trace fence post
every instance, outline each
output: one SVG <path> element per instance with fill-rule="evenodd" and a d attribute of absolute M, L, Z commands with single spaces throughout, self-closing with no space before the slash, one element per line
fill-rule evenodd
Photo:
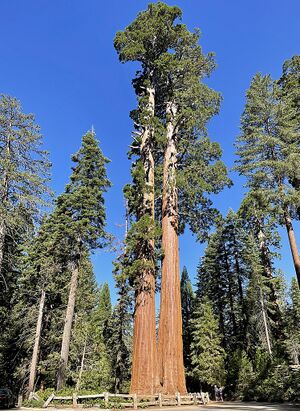
<path fill-rule="evenodd" d="M 180 406 L 181 406 L 181 396 L 179 392 L 177 392 L 177 405 Z"/>
<path fill-rule="evenodd" d="M 138 406 L 137 394 L 133 394 L 133 407 L 135 410 L 139 407 Z"/>
<path fill-rule="evenodd" d="M 55 396 L 54 392 L 53 394 L 51 394 L 44 404 L 43 407 L 46 408 L 50 403 Z"/>
<path fill-rule="evenodd" d="M 104 396 L 105 407 L 108 408 L 109 397 L 109 393 L 107 391 L 106 393 L 105 391 Z"/>
<path fill-rule="evenodd" d="M 158 397 L 159 408 L 162 408 L 162 394 L 160 393 L 159 392 Z"/>
<path fill-rule="evenodd" d="M 72 396 L 73 398 L 72 397 L 73 407 L 76 408 L 78 404 L 77 403 L 77 394 L 75 393 L 74 392 Z"/>
<path fill-rule="evenodd" d="M 22 394 L 20 394 L 18 395 L 18 399 L 17 403 L 18 407 L 21 407 L 22 406 L 23 398 Z"/>
<path fill-rule="evenodd" d="M 196 393 L 193 393 L 193 404 L 196 405 L 197 405 L 197 397 Z"/>

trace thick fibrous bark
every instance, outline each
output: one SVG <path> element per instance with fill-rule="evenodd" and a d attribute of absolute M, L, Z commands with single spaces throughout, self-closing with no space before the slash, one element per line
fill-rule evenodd
<path fill-rule="evenodd" d="M 72 266 L 72 273 L 70 285 L 69 295 L 66 313 L 64 327 L 62 343 L 61 348 L 60 363 L 57 376 L 57 391 L 63 388 L 65 384 L 66 374 L 66 369 L 68 361 L 70 342 L 72 325 L 74 313 L 75 304 L 79 270 L 78 261 L 75 261 Z"/>
<path fill-rule="evenodd" d="M 179 268 L 178 233 L 178 200 L 176 182 L 176 157 L 177 153 L 176 148 L 174 124 L 176 113 L 176 106 L 170 102 L 167 107 L 167 115 L 170 117 L 167 125 L 167 145 L 164 157 L 163 184 L 162 217 L 162 244 L 164 255 L 162 266 L 160 315 L 158 342 L 159 375 L 163 393 L 168 394 L 173 394 L 177 392 L 185 395 L 186 389 L 183 359 L 182 322 Z"/>
<path fill-rule="evenodd" d="M 300 287 L 300 259 L 297 246 L 295 235 L 293 228 L 292 222 L 288 212 L 286 211 L 284 215 L 286 227 L 288 235 L 289 242 L 292 255 L 296 274 L 299 287 Z"/>
<path fill-rule="evenodd" d="M 34 344 L 33 352 L 30 367 L 30 372 L 28 388 L 28 393 L 30 393 L 34 391 L 34 386 L 38 361 L 39 348 L 40 344 L 41 333 L 42 325 L 43 314 L 45 301 L 45 292 L 46 291 L 42 290 L 40 299 L 38 317 L 36 326 L 36 330 Z"/>
<path fill-rule="evenodd" d="M 135 300 L 134 325 L 133 346 L 132 369 L 131 385 L 130 392 L 138 394 L 152 394 L 156 392 L 158 384 L 157 371 L 156 323 L 155 319 L 155 283 L 154 270 L 147 269 L 139 276 L 139 286 L 136 291 Z M 154 225 L 154 160 L 152 150 L 152 141 L 153 135 L 151 126 L 144 126 L 141 145 L 141 157 L 144 169 L 145 183 L 145 187 L 143 195 L 143 215 L 148 214 L 152 219 Z M 154 89 L 148 88 L 149 101 L 148 108 L 150 118 L 154 115 Z M 146 260 L 153 260 L 154 265 L 154 240 L 150 240 L 150 243 L 146 247 L 150 255 L 145 256 Z"/>

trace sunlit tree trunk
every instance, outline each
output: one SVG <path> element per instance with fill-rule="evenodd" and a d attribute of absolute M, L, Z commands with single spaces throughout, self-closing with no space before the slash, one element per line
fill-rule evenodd
<path fill-rule="evenodd" d="M 296 274 L 299 287 L 300 287 L 300 259 L 294 231 L 291 219 L 289 214 L 286 210 L 284 214 L 286 228 L 287 230 L 290 247 L 293 259 Z"/>
<path fill-rule="evenodd" d="M 71 335 L 72 325 L 74 313 L 75 304 L 77 288 L 78 284 L 79 266 L 78 261 L 73 263 L 69 294 L 64 326 L 62 342 L 61 348 L 60 361 L 57 377 L 57 390 L 60 390 L 64 387 L 66 378 L 66 369 L 68 361 Z"/>
<path fill-rule="evenodd" d="M 260 295 L 259 295 L 261 306 L 263 321 L 264 330 L 266 341 L 268 352 L 270 356 L 272 356 L 272 352 L 270 336 L 268 324 L 267 320 L 267 316 L 265 306 L 263 293 L 261 287 L 259 290 Z"/>
<path fill-rule="evenodd" d="M 163 393 L 170 394 L 174 394 L 178 392 L 182 394 L 186 393 L 185 375 L 183 361 L 182 319 L 179 271 L 178 223 L 178 199 L 176 183 L 176 166 L 177 156 L 175 136 L 175 128 L 176 106 L 172 103 L 168 103 L 167 110 L 167 115 L 169 119 L 167 125 L 167 145 L 164 156 L 163 177 L 162 222 L 162 244 L 164 256 L 162 266 L 160 316 L 158 340 L 159 375 Z"/>
<path fill-rule="evenodd" d="M 136 291 L 135 296 L 134 328 L 133 339 L 132 370 L 131 385 L 130 392 L 138 394 L 152 394 L 156 392 L 158 388 L 157 365 L 156 330 L 155 315 L 155 283 L 154 270 L 150 269 L 146 269 L 139 275 L 139 285 Z M 152 128 L 147 125 L 143 130 L 141 146 L 141 157 L 144 169 L 145 183 L 145 187 L 143 195 L 143 213 L 150 215 L 154 225 L 154 160 L 152 150 L 152 141 L 153 135 Z M 149 117 L 154 117 L 154 103 L 155 93 L 153 88 L 148 88 L 149 103 L 148 105 Z M 147 246 L 148 254 L 145 258 L 145 263 L 152 261 L 154 267 L 154 240 L 150 240 L 150 242 Z"/>
<path fill-rule="evenodd" d="M 76 392 L 78 392 L 80 388 L 82 376 L 84 368 L 85 359 L 87 343 L 87 338 L 89 337 L 86 337 L 84 345 L 83 350 L 81 361 L 81 364 L 78 377 L 76 384 Z"/>
<path fill-rule="evenodd" d="M 38 319 L 37 320 L 35 337 L 32 357 L 30 367 L 30 373 L 28 387 L 28 392 L 29 394 L 34 391 L 34 386 L 36 375 L 38 360 L 39 351 L 41 335 L 42 323 L 43 315 L 45 300 L 45 291 L 43 290 L 42 289 L 39 305 Z"/>

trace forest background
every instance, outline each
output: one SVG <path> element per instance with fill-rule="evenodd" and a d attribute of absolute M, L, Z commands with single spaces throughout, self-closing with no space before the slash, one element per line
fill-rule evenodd
<path fill-rule="evenodd" d="M 124 237 L 124 203 L 122 188 L 130 179 L 130 165 L 126 154 L 131 140 L 132 122 L 127 114 L 137 104 L 131 82 L 136 69 L 136 64 L 120 65 L 112 43 L 116 31 L 127 26 L 139 11 L 147 7 L 147 1 L 113 0 L 106 2 L 91 0 L 84 2 L 75 0 L 65 1 L 54 0 L 50 2 L 34 0 L 21 2 L 2 0 L 0 18 L 0 54 L 1 58 L 0 71 L 1 92 L 15 96 L 22 102 L 24 112 L 33 112 L 44 136 L 44 146 L 49 151 L 52 164 L 52 187 L 57 195 L 62 192 L 70 174 L 70 154 L 77 151 L 83 134 L 93 125 L 100 140 L 102 150 L 111 161 L 108 167 L 108 175 L 114 186 L 106 193 L 107 217 L 107 230 L 119 238 Z M 216 53 L 217 68 L 207 82 L 209 86 L 221 93 L 223 97 L 220 114 L 212 119 L 209 125 L 209 132 L 213 140 L 218 141 L 223 149 L 223 160 L 230 169 L 235 158 L 233 143 L 239 132 L 240 117 L 245 103 L 245 93 L 255 72 L 268 73 L 274 78 L 279 78 L 283 62 L 299 52 L 300 27 L 298 23 L 300 5 L 297 0 L 288 0 L 283 9 L 281 1 L 257 0 L 247 2 L 218 0 L 211 1 L 193 0 L 177 0 L 176 4 L 184 10 L 184 20 L 190 29 L 200 26 L 202 33 L 201 44 L 205 53 L 212 51 Z M 186 266 L 193 281 L 197 266 L 205 248 L 187 231 L 180 239 L 180 266 Z M 231 171 L 234 186 L 221 192 L 215 199 L 215 206 L 225 215 L 230 207 L 236 211 L 242 199 L 244 179 Z M 111 272 L 115 253 L 101 250 L 96 252 L 92 258 L 94 269 L 98 282 L 108 282 L 112 292 L 112 300 L 115 301 L 114 282 Z M 281 260 L 276 262 L 277 267 L 282 268 L 288 281 L 294 273 L 285 231 L 281 229 L 282 239 Z M 299 222 L 295 222 L 296 236 L 299 231 Z"/>

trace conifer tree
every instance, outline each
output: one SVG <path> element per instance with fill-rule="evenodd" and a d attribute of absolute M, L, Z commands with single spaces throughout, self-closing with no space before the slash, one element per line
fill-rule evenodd
<path fill-rule="evenodd" d="M 131 311 L 133 301 L 132 288 L 129 283 L 128 277 L 126 276 L 123 264 L 124 264 L 124 254 L 122 254 L 115 263 L 114 275 L 118 292 L 118 298 L 116 306 L 114 307 L 111 327 L 112 331 L 110 342 L 110 349 L 112 361 L 112 366 L 114 382 L 114 390 L 116 393 L 123 392 L 127 389 L 126 385 L 129 384 L 131 364 L 132 342 L 132 315 Z"/>
<path fill-rule="evenodd" d="M 282 70 L 282 74 L 280 78 L 277 82 L 278 88 L 277 94 L 280 102 L 279 123 L 281 139 L 285 142 L 285 169 L 290 183 L 297 193 L 299 193 L 300 187 L 300 179 L 297 158 L 299 157 L 300 151 L 299 145 L 300 141 L 299 127 L 300 123 L 300 95 L 299 91 L 300 77 L 300 55 L 294 55 L 291 59 L 284 62 Z M 296 205 L 296 209 L 299 219 L 300 213 L 299 205 Z"/>
<path fill-rule="evenodd" d="M 240 220 L 232 210 L 230 210 L 225 220 L 220 220 L 216 233 L 212 234 L 209 240 L 205 255 L 200 263 L 198 271 L 198 287 L 197 294 L 200 298 L 205 296 L 209 298 L 219 319 L 221 333 L 224 337 L 223 344 L 227 351 L 234 351 L 237 347 L 242 346 L 246 343 L 245 339 L 247 324 L 247 318 L 245 298 L 245 286 L 251 273 L 251 267 L 246 257 L 250 251 L 248 248 L 247 235 L 242 226 Z"/>
<path fill-rule="evenodd" d="M 139 14 L 134 22 L 129 25 L 123 32 L 118 32 L 115 39 L 114 44 L 121 62 L 137 61 L 142 65 L 142 70 L 137 76 L 133 83 L 138 97 L 138 109 L 133 111 L 131 115 L 136 125 L 136 136 L 132 148 L 131 156 L 136 156 L 136 161 L 132 169 L 133 184 L 126 187 L 125 192 L 128 200 L 130 213 L 137 219 L 128 234 L 127 243 L 127 254 L 133 252 L 135 262 L 131 269 L 131 277 L 135 285 L 134 335 L 133 340 L 133 358 L 131 388 L 131 392 L 144 394 L 156 392 L 159 386 L 157 364 L 155 314 L 155 257 L 154 253 L 155 243 L 154 204 L 154 155 L 155 143 L 159 134 L 154 126 L 158 124 L 155 118 L 155 99 L 157 99 L 159 73 L 156 61 L 162 54 L 167 52 L 172 43 L 175 32 L 173 21 L 182 14 L 177 7 L 168 7 L 159 1 L 157 4 L 150 4 L 147 10 Z"/>
<path fill-rule="evenodd" d="M 97 318 L 98 326 L 100 329 L 103 336 L 104 340 L 109 339 L 110 335 L 110 331 L 112 315 L 112 306 L 109 287 L 107 282 L 106 282 L 100 286 L 99 295 L 99 302 L 97 310 L 95 314 Z"/>
<path fill-rule="evenodd" d="M 42 138 L 38 127 L 32 114 L 24 114 L 19 101 L 13 97 L 2 95 L 0 99 L 0 215 L 0 280 L 4 288 L 8 286 L 3 270 L 4 246 L 6 235 L 14 239 L 19 226 L 28 222 L 39 214 L 39 209 L 41 205 L 45 205 L 46 195 L 49 190 L 46 185 L 49 178 L 49 172 L 50 164 L 47 157 L 47 153 L 42 149 Z"/>
<path fill-rule="evenodd" d="M 300 260 L 291 218 L 296 217 L 295 211 L 299 204 L 299 194 L 291 184 L 291 174 L 297 172 L 290 160 L 299 154 L 297 144 L 292 144 L 286 136 L 290 134 L 290 128 L 286 123 L 285 104 L 284 99 L 280 101 L 278 87 L 271 77 L 257 74 L 253 79 L 247 94 L 247 99 L 244 112 L 241 121 L 241 134 L 237 140 L 237 153 L 239 157 L 236 168 L 239 173 L 247 177 L 247 186 L 260 195 L 271 205 L 279 223 L 286 227 L 295 268 L 299 284 L 300 284 Z"/>
<path fill-rule="evenodd" d="M 56 199 L 56 206 L 52 216 L 53 232 L 53 252 L 62 253 L 67 256 L 66 261 L 71 274 L 68 303 L 66 311 L 64 329 L 61 348 L 61 357 L 57 380 L 57 389 L 61 389 L 65 383 L 65 372 L 68 360 L 71 332 L 78 281 L 78 277 L 81 259 L 84 253 L 94 249 L 104 247 L 107 236 L 104 230 L 105 222 L 104 194 L 110 185 L 106 175 L 105 167 L 108 161 L 104 156 L 100 148 L 93 132 L 88 132 L 83 136 L 81 149 L 71 158 L 75 164 L 70 180 L 72 181 L 66 186 L 65 192 Z"/>
<path fill-rule="evenodd" d="M 181 289 L 181 296 L 182 318 L 182 328 L 183 342 L 184 362 L 185 368 L 188 369 L 190 368 L 190 357 L 191 335 L 191 318 L 193 310 L 193 306 L 195 298 L 190 278 L 186 267 L 184 266 L 181 277 L 181 281 L 180 285 Z"/>
<path fill-rule="evenodd" d="M 288 307 L 287 312 L 287 330 L 286 347 L 291 359 L 293 364 L 299 365 L 300 357 L 300 333 L 299 329 L 300 313 L 300 292 L 295 278 L 292 278 L 290 293 L 291 302 Z"/>
<path fill-rule="evenodd" d="M 143 192 L 145 177 L 152 179 L 147 193 L 151 192 L 151 214 L 154 219 L 154 164 L 157 171 L 155 181 L 158 191 L 162 192 L 162 207 L 159 218 L 162 222 L 162 243 L 163 253 L 160 322 L 158 344 L 159 379 L 165 393 L 186 392 L 184 376 L 182 340 L 182 326 L 180 296 L 178 234 L 187 222 L 202 240 L 206 236 L 207 230 L 216 215 L 216 211 L 211 206 L 211 201 L 206 197 L 206 193 L 217 193 L 228 181 L 223 163 L 219 160 L 221 153 L 219 144 L 211 143 L 206 132 L 205 123 L 218 111 L 220 96 L 198 80 L 210 74 L 214 65 L 212 55 L 204 56 L 198 43 L 199 33 L 190 33 L 184 24 L 176 24 L 176 19 L 181 17 L 181 10 L 159 2 L 148 6 L 124 32 L 117 34 L 115 42 L 121 61 L 136 60 L 142 63 L 142 71 L 134 82 L 136 91 L 140 98 L 139 109 L 132 113 L 138 127 L 139 136 L 132 148 L 132 153 L 140 156 L 133 169 L 134 185 L 127 189 L 127 195 L 134 208 L 140 230 L 146 232 L 147 221 L 139 215 L 142 201 L 139 193 Z M 132 390 L 138 391 L 137 378 L 140 359 L 135 365 L 135 358 L 139 357 L 134 348 Z M 149 127 L 153 131 L 147 151 L 147 162 L 143 153 L 145 132 Z M 152 336 L 150 344 L 155 353 L 154 318 L 152 314 L 150 331 L 146 337 Z M 151 122 L 149 125 L 149 86 L 154 92 L 152 102 Z M 142 104 L 146 102 L 148 127 L 140 127 L 145 117 Z M 151 247 L 147 247 L 147 256 L 154 256 L 154 241 L 150 238 Z M 157 374 L 155 369 L 145 381 L 149 381 Z M 152 367 L 143 365 L 144 373 Z M 154 390 L 150 388 L 141 387 L 144 392 Z M 177 208 L 180 202 L 181 208 L 181 215 Z M 151 172 L 144 167 L 151 165 Z M 140 309 L 135 314 L 137 320 Z M 134 347 L 143 346 L 134 343 Z M 135 236 L 141 240 L 143 236 Z M 141 353 L 140 357 L 146 361 Z"/>
<path fill-rule="evenodd" d="M 111 312 L 110 292 L 107 283 L 101 286 L 98 291 L 91 263 L 87 260 L 82 262 L 80 273 L 78 290 L 75 307 L 74 323 L 70 350 L 68 382 L 73 382 L 77 391 L 81 389 L 89 389 L 91 390 L 100 389 L 104 391 L 111 389 L 112 377 L 112 372 L 110 354 L 108 350 L 108 342 L 105 333 L 109 331 L 110 324 L 109 324 Z M 107 313 L 104 308 L 108 308 Z"/>
<path fill-rule="evenodd" d="M 271 335 L 278 341 L 283 338 L 283 317 L 281 300 L 280 296 L 281 280 L 274 266 L 274 259 L 279 257 L 278 251 L 280 246 L 280 240 L 276 225 L 276 219 L 271 210 L 270 204 L 262 196 L 255 192 L 250 191 L 244 199 L 239 209 L 238 214 L 242 220 L 244 228 L 253 235 L 254 241 L 257 245 L 259 250 L 259 261 L 261 276 L 260 283 L 263 288 L 263 292 L 267 312 L 267 316 L 270 320 Z"/>
<path fill-rule="evenodd" d="M 202 390 L 203 385 L 208 386 L 216 385 L 220 386 L 224 385 L 226 375 L 225 370 L 225 352 L 221 345 L 222 337 L 219 328 L 218 320 L 213 311 L 212 305 L 206 297 L 202 302 L 198 303 L 195 309 L 191 323 L 192 325 L 191 361 L 191 373 L 195 379 L 195 380 L 200 382 L 200 390 Z"/>

